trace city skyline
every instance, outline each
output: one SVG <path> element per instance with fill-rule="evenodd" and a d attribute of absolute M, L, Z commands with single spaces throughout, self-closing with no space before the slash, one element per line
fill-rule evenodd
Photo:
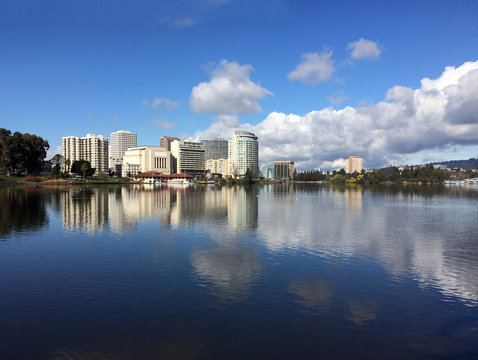
<path fill-rule="evenodd" d="M 11 2 L 2 5 L 0 16 L 0 40 L 2 44 L 2 76 L 0 104 L 0 125 L 12 131 L 34 133 L 48 140 L 51 146 L 48 158 L 59 152 L 62 136 L 83 136 L 88 133 L 107 135 L 119 129 L 127 129 L 138 134 L 138 144 L 156 146 L 163 135 L 195 140 L 231 137 L 236 129 L 254 132 L 259 140 L 261 166 L 279 159 L 293 159 L 298 169 L 344 169 L 347 157 L 353 153 L 364 159 L 366 168 L 478 157 L 478 67 L 476 35 L 478 31 L 478 5 L 475 1 L 445 2 L 356 3 L 347 1 L 336 4 L 318 4 L 314 2 L 273 1 L 261 4 L 252 1 L 180 0 L 145 4 L 118 2 L 46 3 L 40 6 L 31 1 Z"/>

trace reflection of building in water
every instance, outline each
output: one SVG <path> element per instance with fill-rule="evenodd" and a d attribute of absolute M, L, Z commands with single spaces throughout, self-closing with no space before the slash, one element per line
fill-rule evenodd
<path fill-rule="evenodd" d="M 171 208 L 171 212 L 170 221 L 172 225 L 187 224 L 199 219 L 208 219 L 215 222 L 219 222 L 227 217 L 227 188 L 218 188 L 202 187 L 190 188 L 178 187 L 173 190 L 177 192 L 177 200 Z"/>
<path fill-rule="evenodd" d="M 230 226 L 237 232 L 246 231 L 256 228 L 258 219 L 258 191 L 257 187 L 249 187 L 251 188 L 241 187 L 228 188 L 228 217 Z"/>
<path fill-rule="evenodd" d="M 169 223 L 170 219 L 170 209 L 176 198 L 176 192 L 166 188 L 158 189 L 150 188 L 146 188 L 139 186 L 132 186 L 118 188 L 115 193 L 110 194 L 110 204 L 115 205 L 110 207 L 111 231 L 119 232 L 132 229 L 136 226 L 137 222 L 146 219 L 159 219 L 160 222 Z"/>
<path fill-rule="evenodd" d="M 346 193 L 346 197 L 347 205 L 349 210 L 355 210 L 360 211 L 362 206 L 362 197 L 363 189 L 360 187 L 358 187 L 354 189 L 346 189 L 347 195 Z"/>
<path fill-rule="evenodd" d="M 104 188 L 74 188 L 61 193 L 63 206 L 63 226 L 68 229 L 73 230 L 79 228 L 86 229 L 89 231 L 96 231 L 104 229 L 108 223 L 108 191 Z"/>

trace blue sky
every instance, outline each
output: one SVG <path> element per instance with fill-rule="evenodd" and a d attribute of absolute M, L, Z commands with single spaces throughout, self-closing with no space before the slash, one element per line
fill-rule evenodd
<path fill-rule="evenodd" d="M 478 2 L 474 1 L 338 1 L 334 2 L 299 0 L 291 1 L 204 0 L 148 1 L 4 1 L 0 5 L 0 126 L 15 131 L 35 133 L 49 140 L 52 153 L 58 150 L 63 135 L 85 136 L 88 132 L 105 135 L 121 129 L 137 132 L 139 145 L 157 145 L 162 135 L 199 138 L 220 136 L 227 138 L 239 127 L 259 134 L 261 163 L 285 159 L 296 160 L 299 168 L 340 168 L 348 155 L 356 154 L 363 157 L 368 167 L 478 156 L 477 84 L 478 54 Z M 425 77 L 437 81 L 429 88 L 422 87 Z M 441 107 L 440 115 L 432 109 Z"/>

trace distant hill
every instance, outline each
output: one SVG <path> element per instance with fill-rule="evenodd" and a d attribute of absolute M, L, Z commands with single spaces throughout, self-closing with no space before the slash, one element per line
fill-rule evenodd
<path fill-rule="evenodd" d="M 472 158 L 471 158 L 467 160 L 453 160 L 449 161 L 437 162 L 432 163 L 432 164 L 437 165 L 445 165 L 449 168 L 465 168 L 469 167 L 478 168 L 478 159 Z"/>

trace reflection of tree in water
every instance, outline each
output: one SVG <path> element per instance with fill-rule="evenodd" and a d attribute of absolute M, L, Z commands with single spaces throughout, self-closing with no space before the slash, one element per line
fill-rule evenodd
<path fill-rule="evenodd" d="M 124 339 L 120 343 L 116 342 L 92 343 L 80 344 L 80 346 L 74 345 L 65 346 L 49 354 L 48 358 L 53 360 L 68 359 L 86 359 L 93 360 L 114 359 L 118 360 L 135 359 L 194 359 L 199 358 L 200 352 L 205 348 L 205 344 L 198 338 L 192 335 L 184 335 L 177 337 L 169 336 L 165 339 L 157 342 L 153 339 L 149 340 L 142 337 L 140 342 L 133 338 Z"/>
<path fill-rule="evenodd" d="M 48 222 L 46 207 L 46 202 L 41 189 L 32 187 L 18 188 L 11 188 L 0 188 L 0 236 L 7 235 L 13 231 L 17 232 L 24 231 L 32 231 L 37 230 L 46 225 Z"/>
<path fill-rule="evenodd" d="M 324 279 L 313 279 L 315 280 L 295 281 L 289 285 L 289 292 L 298 296 L 297 297 L 296 302 L 299 304 L 308 308 L 322 313 L 328 311 L 333 293 L 329 286 L 328 282 Z"/>
<path fill-rule="evenodd" d="M 253 250 L 249 248 L 239 246 L 235 244 L 229 245 L 222 245 L 206 249 L 194 251 L 191 256 L 193 267 L 198 275 L 212 284 L 220 297 L 230 301 L 238 301 L 247 295 L 251 284 L 258 275 L 260 270 L 260 266 L 257 259 L 257 253 Z"/>

